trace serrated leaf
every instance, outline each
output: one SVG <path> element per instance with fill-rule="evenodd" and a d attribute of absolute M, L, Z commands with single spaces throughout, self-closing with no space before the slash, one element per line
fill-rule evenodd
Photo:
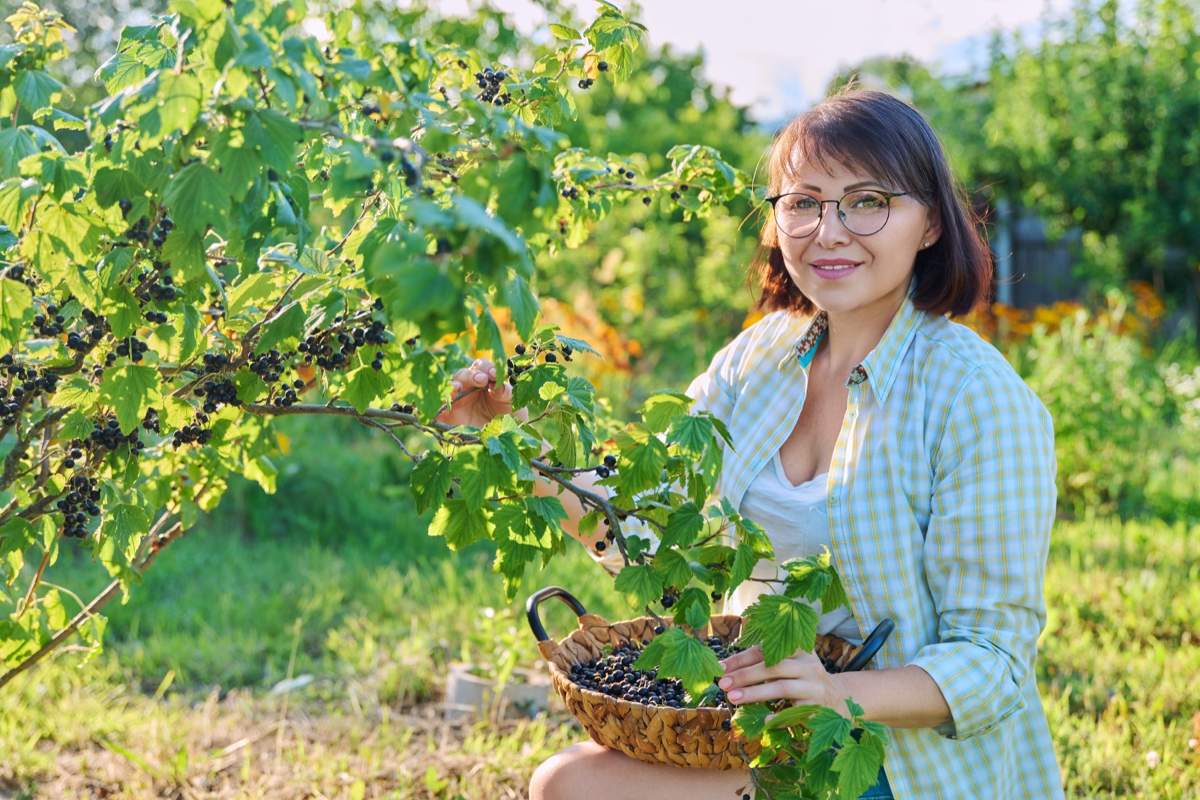
<path fill-rule="evenodd" d="M 121 503 L 106 509 L 100 531 L 101 540 L 108 538 L 113 542 L 115 551 L 123 557 L 125 566 L 131 563 L 144 536 L 150 527 L 149 519 L 145 511 L 138 506 L 126 503 Z"/>
<path fill-rule="evenodd" d="M 807 724 L 811 732 L 806 760 L 811 762 L 835 744 L 840 746 L 845 743 L 851 732 L 851 721 L 831 708 L 822 707 Z"/>
<path fill-rule="evenodd" d="M 456 498 L 445 501 L 445 504 L 438 508 L 428 528 L 428 534 L 432 536 L 445 536 L 449 549 L 457 551 L 486 537 L 487 533 L 487 520 L 481 508 L 468 506 L 464 500 Z"/>
<path fill-rule="evenodd" d="M 685 413 L 692 401 L 690 397 L 681 393 L 667 392 L 660 392 L 652 395 L 646 399 L 640 410 L 640 414 L 644 421 L 647 428 L 653 433 L 659 433 L 665 430 L 670 422 L 675 416 Z"/>
<path fill-rule="evenodd" d="M 685 623 L 693 629 L 699 629 L 710 621 L 712 610 L 712 602 L 708 592 L 699 587 L 692 586 L 684 589 L 676 601 L 674 609 L 674 620 L 678 623 Z M 690 579 L 690 566 L 687 573 Z"/>
<path fill-rule="evenodd" d="M 24 338 L 24 318 L 32 305 L 32 291 L 22 283 L 8 278 L 0 278 L 0 336 L 3 340 L 6 351 Z"/>
<path fill-rule="evenodd" d="M 802 650 L 811 651 L 814 646 L 818 616 L 813 607 L 782 595 L 763 594 L 743 614 L 745 619 L 738 642 L 748 647 L 761 643 L 764 663 L 768 668 Z"/>
<path fill-rule="evenodd" d="M 765 730 L 765 721 L 771 712 L 770 707 L 764 702 L 757 702 L 738 706 L 735 711 L 732 722 L 737 731 L 744 737 L 750 740 L 758 739 Z"/>
<path fill-rule="evenodd" d="M 618 474 L 618 480 L 623 493 L 631 495 L 642 490 L 658 487 L 662 481 L 661 474 L 668 456 L 665 444 L 657 436 L 643 434 L 639 432 L 634 439 L 635 444 L 622 452 L 623 466 Z"/>
<path fill-rule="evenodd" d="M 347 388 L 342 394 L 343 399 L 350 403 L 360 414 L 370 407 L 372 401 L 385 395 L 391 388 L 391 380 L 382 369 L 376 369 L 369 365 L 363 365 L 350 373 Z"/>
<path fill-rule="evenodd" d="M 673 548 L 665 547 L 660 544 L 652 563 L 653 568 L 663 579 L 665 585 L 678 586 L 684 586 L 689 582 L 692 576 L 690 565 L 685 555 L 678 550 Z"/>
<path fill-rule="evenodd" d="M 108 369 L 103 376 L 100 389 L 100 401 L 114 407 L 122 433 L 127 435 L 139 425 L 148 408 L 161 400 L 160 378 L 157 370 L 153 367 L 129 364 Z"/>
<path fill-rule="evenodd" d="M 766 729 L 771 730 L 777 730 L 781 728 L 789 728 L 807 722 L 822 706 L 811 704 L 800 704 L 789 706 L 778 712 L 769 715 L 765 721 Z"/>
<path fill-rule="evenodd" d="M 556 23 L 552 23 L 549 27 L 551 32 L 555 38 L 565 41 L 574 41 L 582 38 L 582 34 L 578 31 L 568 26 Z"/>
<path fill-rule="evenodd" d="M 730 586 L 735 587 L 750 577 L 758 558 L 749 544 L 744 542 L 737 545 L 730 573 Z"/>
<path fill-rule="evenodd" d="M 203 163 L 195 162 L 178 171 L 164 189 L 163 198 L 177 229 L 202 234 L 209 224 L 218 225 L 223 222 L 230 207 L 230 195 L 222 177 Z"/>
<path fill-rule="evenodd" d="M 617 575 L 613 587 L 619 592 L 625 593 L 631 605 L 638 607 L 647 605 L 660 599 L 662 595 L 664 586 L 661 576 L 657 574 L 650 565 L 630 565 L 624 567 Z"/>
<path fill-rule="evenodd" d="M 449 461 L 442 454 L 430 450 L 417 464 L 413 469 L 410 476 L 410 484 L 418 513 L 423 514 L 439 499 L 445 495 L 450 486 L 452 478 Z"/>
<path fill-rule="evenodd" d="M 714 428 L 711 419 L 695 416 L 687 415 L 676 417 L 671 421 L 667 436 L 668 443 L 677 444 L 689 451 L 696 453 L 702 452 L 712 440 Z"/>
<path fill-rule="evenodd" d="M 655 637 L 634 663 L 637 668 L 645 669 L 644 663 L 657 662 L 658 678 L 676 678 L 690 694 L 699 695 L 712 685 L 715 677 L 721 673 L 720 665 L 715 653 L 707 644 L 688 634 L 678 627 L 670 627 L 662 634 Z"/>
<path fill-rule="evenodd" d="M 538 314 L 538 304 L 527 283 L 521 275 L 514 276 L 503 285 L 502 295 L 505 305 L 511 310 L 513 319 L 517 329 L 518 335 L 527 340 L 530 336 Z"/>
<path fill-rule="evenodd" d="M 666 547 L 673 546 L 684 548 L 691 546 L 695 542 L 697 534 L 703 529 L 704 519 L 697 504 L 688 500 L 672 510 L 668 518 L 665 529 L 661 537 L 660 550 Z"/>
<path fill-rule="evenodd" d="M 832 770 L 838 774 L 838 795 L 841 800 L 854 800 L 878 781 L 878 774 L 883 764 L 884 756 L 883 748 L 878 740 L 870 737 L 863 737 L 861 741 L 847 740 L 833 760 Z"/>

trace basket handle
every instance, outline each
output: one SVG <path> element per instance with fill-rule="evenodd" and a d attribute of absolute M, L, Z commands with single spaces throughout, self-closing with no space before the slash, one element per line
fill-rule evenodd
<path fill-rule="evenodd" d="M 848 662 L 841 672 L 859 671 L 865 667 L 882 646 L 886 640 L 895 629 L 895 624 L 891 618 L 884 618 L 866 638 L 857 654 Z"/>
<path fill-rule="evenodd" d="M 542 601 L 551 597 L 559 597 L 570 606 L 577 616 L 581 617 L 587 613 L 583 605 L 564 588 L 552 585 L 541 589 L 531 595 L 526 602 L 526 616 L 534 635 L 538 642 L 548 641 L 549 637 L 540 619 L 538 612 L 538 607 Z"/>

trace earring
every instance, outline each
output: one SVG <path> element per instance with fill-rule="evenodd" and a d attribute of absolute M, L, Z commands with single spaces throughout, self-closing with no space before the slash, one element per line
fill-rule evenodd
<path fill-rule="evenodd" d="M 926 241 L 925 241 L 922 243 L 922 247 L 927 247 L 929 243 Z"/>

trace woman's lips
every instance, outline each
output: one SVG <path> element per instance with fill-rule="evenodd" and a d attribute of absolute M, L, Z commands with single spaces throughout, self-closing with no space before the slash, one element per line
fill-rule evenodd
<path fill-rule="evenodd" d="M 862 265 L 830 265 L 822 266 L 814 264 L 811 268 L 821 277 L 827 279 L 834 280 L 846 277 L 856 271 Z"/>

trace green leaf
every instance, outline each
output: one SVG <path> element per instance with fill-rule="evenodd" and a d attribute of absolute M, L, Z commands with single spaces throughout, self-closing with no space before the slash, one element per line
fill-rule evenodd
<path fill-rule="evenodd" d="M 445 495 L 451 484 L 452 479 L 449 460 L 435 451 L 429 451 L 417 464 L 413 469 L 410 476 L 410 484 L 418 513 L 423 514 Z"/>
<path fill-rule="evenodd" d="M 481 508 L 468 506 L 464 500 L 456 498 L 445 501 L 444 505 L 438 508 L 428 528 L 428 534 L 432 536 L 445 536 L 449 549 L 457 551 L 486 537 L 487 533 L 487 519 Z"/>
<path fill-rule="evenodd" d="M 233 286 L 226 290 L 227 303 L 226 312 L 227 317 L 234 317 L 240 315 L 243 310 L 254 306 L 269 307 L 272 303 L 259 303 L 273 296 L 275 283 L 273 274 L 268 272 L 256 272 L 239 281 Z"/>
<path fill-rule="evenodd" d="M 822 707 L 807 724 L 811 732 L 806 760 L 810 762 L 814 760 L 824 751 L 835 745 L 841 746 L 845 743 L 851 732 L 851 721 L 831 708 Z"/>
<path fill-rule="evenodd" d="M 855 800 L 878 780 L 878 774 L 883 764 L 884 752 L 881 742 L 871 737 L 864 737 L 858 743 L 852 739 L 846 741 L 835 757 L 832 766 L 833 771 L 838 773 L 838 795 L 841 800 Z"/>
<path fill-rule="evenodd" d="M 18 99 L 25 110 L 31 114 L 37 110 L 50 105 L 53 97 L 61 92 L 65 88 L 63 84 L 43 70 L 37 69 L 19 71 L 15 84 L 15 89 Z"/>
<path fill-rule="evenodd" d="M 692 576 L 690 565 L 684 554 L 675 548 L 664 547 L 660 544 L 652 563 L 653 567 L 658 574 L 662 576 L 665 585 L 678 586 L 684 586 L 689 582 Z"/>
<path fill-rule="evenodd" d="M 246 140 L 260 155 L 264 162 L 282 174 L 291 170 L 294 162 L 296 146 L 303 136 L 303 130 L 286 116 L 272 109 L 259 109 L 247 118 L 245 129 Z"/>
<path fill-rule="evenodd" d="M 374 399 L 384 396 L 391 388 L 391 381 L 382 369 L 378 370 L 369 365 L 363 365 L 350 373 L 348 385 L 342 396 L 348 402 L 361 414 L 366 410 Z"/>
<path fill-rule="evenodd" d="M 0 334 L 6 351 L 24 339 L 24 318 L 32 305 L 32 292 L 25 284 L 5 277 L 0 279 Z"/>
<path fill-rule="evenodd" d="M 749 544 L 742 542 L 737 546 L 730 574 L 730 587 L 736 587 L 751 576 L 758 558 Z"/>
<path fill-rule="evenodd" d="M 39 194 L 40 186 L 37 181 L 30 178 L 22 179 L 14 177 L 0 182 L 0 222 L 14 232 L 19 232 L 23 228 L 27 211 L 32 204 L 32 200 Z"/>
<path fill-rule="evenodd" d="M 111 537 L 115 546 L 115 550 L 123 556 L 125 565 L 131 563 L 143 538 L 150 526 L 149 518 L 143 509 L 135 505 L 123 503 L 106 509 L 103 519 L 100 534 L 101 538 Z"/>
<path fill-rule="evenodd" d="M 744 613 L 745 620 L 739 642 L 749 647 L 757 643 L 762 645 L 764 663 L 768 668 L 802 650 L 811 651 L 814 646 L 818 616 L 811 606 L 782 595 L 763 594 Z"/>
<path fill-rule="evenodd" d="M 655 637 L 634 663 L 636 669 L 650 669 L 657 665 L 659 678 L 674 678 L 679 680 L 691 695 L 700 695 L 712 684 L 715 677 L 721 674 L 720 664 L 713 650 L 705 643 L 686 633 L 679 627 L 670 627 L 662 634 Z"/>
<path fill-rule="evenodd" d="M 648 397 L 641 407 L 640 412 L 647 428 L 653 433 L 659 433 L 665 430 L 675 416 L 685 413 L 692 401 L 686 394 L 672 392 L 659 392 Z"/>
<path fill-rule="evenodd" d="M 750 740 L 755 740 L 759 738 L 765 729 L 765 719 L 771 712 L 767 702 L 758 702 L 738 706 L 734 713 L 732 724 L 742 736 Z"/>
<path fill-rule="evenodd" d="M 274 494 L 276 490 L 276 481 L 278 470 L 270 459 L 265 455 L 260 455 L 254 458 L 247 459 L 243 465 L 243 474 L 246 478 L 256 481 L 266 494 Z"/>
<path fill-rule="evenodd" d="M 639 431 L 633 433 L 622 432 L 618 436 L 618 441 L 633 441 L 632 446 L 626 448 L 622 443 L 623 467 L 618 474 L 618 479 L 622 492 L 631 495 L 642 490 L 659 487 L 662 481 L 662 471 L 668 456 L 665 444 L 655 436 Z"/>
<path fill-rule="evenodd" d="M 203 163 L 195 162 L 184 167 L 175 174 L 164 190 L 163 197 L 177 229 L 199 233 L 203 233 L 208 225 L 217 225 L 223 222 L 230 206 L 230 196 L 222 177 Z"/>
<path fill-rule="evenodd" d="M 24 562 L 23 555 L 25 549 L 33 545 L 36 540 L 36 530 L 30 522 L 18 517 L 9 520 L 0 527 L 0 570 L 7 573 L 4 583 L 11 585 L 16 579 L 20 573 Z"/>
<path fill-rule="evenodd" d="M 159 75 L 155 107 L 141 118 L 139 128 L 143 142 L 156 142 L 173 134 L 188 132 L 198 119 L 202 106 L 203 92 L 199 79 L 189 72 L 178 73 L 166 72 Z"/>
<path fill-rule="evenodd" d="M 549 27 L 551 32 L 555 38 L 565 41 L 574 41 L 582 38 L 582 34 L 578 31 L 568 26 L 556 23 L 552 23 Z"/>
<path fill-rule="evenodd" d="M 25 129 L 22 126 L 0 130 L 0 179 L 11 177 L 20 177 L 18 171 L 18 164 L 23 158 L 38 153 L 39 149 L 35 141 Z"/>
<path fill-rule="evenodd" d="M 808 721 L 822 706 L 811 704 L 790 705 L 779 712 L 769 715 L 765 722 L 766 730 L 777 730 L 783 728 L 790 728 Z"/>
<path fill-rule="evenodd" d="M 122 433 L 127 434 L 139 425 L 148 408 L 161 400 L 160 378 L 157 371 L 154 367 L 129 364 L 117 366 L 105 371 L 100 388 L 100 399 L 103 403 L 114 406 Z"/>
<path fill-rule="evenodd" d="M 703 529 L 704 519 L 697 504 L 691 501 L 687 501 L 675 508 L 669 515 L 664 532 L 661 537 L 660 552 L 664 547 L 675 546 L 683 548 L 689 547 L 695 542 L 697 535 Z"/>
<path fill-rule="evenodd" d="M 530 336 L 538 315 L 538 304 L 523 276 L 515 275 L 503 285 L 503 301 L 511 311 L 519 336 L 523 339 L 528 340 Z"/>
<path fill-rule="evenodd" d="M 712 610 L 712 602 L 708 592 L 699 587 L 691 586 L 682 591 L 674 607 L 674 620 L 678 623 L 685 623 L 693 629 L 699 629 L 710 621 Z M 690 579 L 690 567 L 687 574 Z"/>
<path fill-rule="evenodd" d="M 686 415 L 676 417 L 670 422 L 670 426 L 667 436 L 668 443 L 676 444 L 693 453 L 701 453 L 712 442 L 714 430 L 712 420 L 703 417 Z"/>
<path fill-rule="evenodd" d="M 634 607 L 639 607 L 653 603 L 661 598 L 664 586 L 661 576 L 649 565 L 630 565 L 625 567 L 618 573 L 614 582 L 614 588 L 619 592 L 625 593 L 627 601 Z"/>
<path fill-rule="evenodd" d="M 552 527 L 558 527 L 563 519 L 567 519 L 567 514 L 560 500 L 555 497 L 533 496 L 527 496 L 524 500 L 526 507 L 530 513 Z"/>

